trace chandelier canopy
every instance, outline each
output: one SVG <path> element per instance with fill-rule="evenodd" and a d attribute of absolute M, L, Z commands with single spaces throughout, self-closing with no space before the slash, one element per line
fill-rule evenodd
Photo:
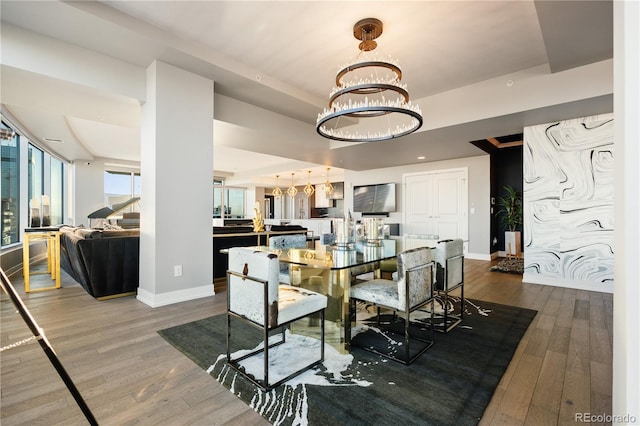
<path fill-rule="evenodd" d="M 377 46 L 375 39 L 381 35 L 383 28 L 382 22 L 374 18 L 367 18 L 359 21 L 354 25 L 354 37 L 362 41 L 359 45 L 360 53 L 351 61 L 340 68 L 336 77 L 336 84 L 329 96 L 329 107 L 318 115 L 316 129 L 320 135 L 330 139 L 348 142 L 372 142 L 393 139 L 412 133 L 421 127 L 423 122 L 420 106 L 411 104 L 406 84 L 401 83 L 402 73 L 398 62 L 374 51 Z"/>

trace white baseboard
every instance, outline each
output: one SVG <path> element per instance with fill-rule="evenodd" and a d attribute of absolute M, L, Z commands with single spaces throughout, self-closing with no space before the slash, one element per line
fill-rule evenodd
<path fill-rule="evenodd" d="M 469 259 L 478 260 L 488 261 L 492 260 L 492 256 L 487 254 L 470 253 L 466 253 L 468 254 L 465 254 L 465 258 Z"/>
<path fill-rule="evenodd" d="M 552 286 L 582 290 L 610 293 L 614 293 L 614 284 L 611 280 L 607 282 L 593 281 L 571 280 L 567 279 L 544 276 L 538 274 L 526 273 L 523 276 L 523 283 L 539 284 Z"/>
<path fill-rule="evenodd" d="M 499 251 L 492 253 L 492 259 L 499 258 L 506 258 L 507 256 L 507 252 L 505 251 Z M 523 251 L 521 252 L 520 253 L 520 258 L 524 259 L 524 251 Z"/>
<path fill-rule="evenodd" d="M 154 294 L 139 287 L 137 294 L 137 299 L 143 303 L 153 308 L 201 298 L 215 295 L 213 284 L 199 287 L 179 290 L 166 293 Z"/>

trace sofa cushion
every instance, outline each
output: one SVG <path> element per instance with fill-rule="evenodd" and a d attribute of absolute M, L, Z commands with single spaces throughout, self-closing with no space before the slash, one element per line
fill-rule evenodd
<path fill-rule="evenodd" d="M 300 225 L 271 225 L 270 230 L 270 231 L 274 232 L 283 231 L 297 231 L 295 230 L 305 231 L 308 229 Z"/>
<path fill-rule="evenodd" d="M 253 227 L 241 226 L 226 226 L 222 227 L 213 227 L 213 234 L 227 234 L 242 233 L 253 232 Z"/>
<path fill-rule="evenodd" d="M 101 232 L 102 236 L 102 238 L 115 238 L 122 237 L 139 236 L 139 229 L 123 229 L 121 230 L 104 230 Z"/>
<path fill-rule="evenodd" d="M 75 235 L 81 238 L 86 239 L 90 239 L 101 238 L 102 236 L 102 231 L 100 230 L 88 228 L 76 228 L 73 232 Z"/>

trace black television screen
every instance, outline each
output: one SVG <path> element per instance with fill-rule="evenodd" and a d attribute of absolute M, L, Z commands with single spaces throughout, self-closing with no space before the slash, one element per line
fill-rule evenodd
<path fill-rule="evenodd" d="M 364 213 L 387 213 L 396 211 L 396 198 L 395 183 L 381 184 L 354 186 L 354 211 Z"/>

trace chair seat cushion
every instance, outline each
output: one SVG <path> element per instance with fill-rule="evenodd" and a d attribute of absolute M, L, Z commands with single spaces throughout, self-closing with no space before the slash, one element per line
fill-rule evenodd
<path fill-rule="evenodd" d="M 350 297 L 363 301 L 385 306 L 391 308 L 400 310 L 405 309 L 399 304 L 398 287 L 396 282 L 384 279 L 373 279 L 359 284 L 351 288 Z"/>
<path fill-rule="evenodd" d="M 308 290 L 302 288 L 285 285 L 280 285 L 278 295 L 278 324 L 282 325 L 295 319 L 326 308 L 327 304 L 327 297 L 321 294 Z"/>

